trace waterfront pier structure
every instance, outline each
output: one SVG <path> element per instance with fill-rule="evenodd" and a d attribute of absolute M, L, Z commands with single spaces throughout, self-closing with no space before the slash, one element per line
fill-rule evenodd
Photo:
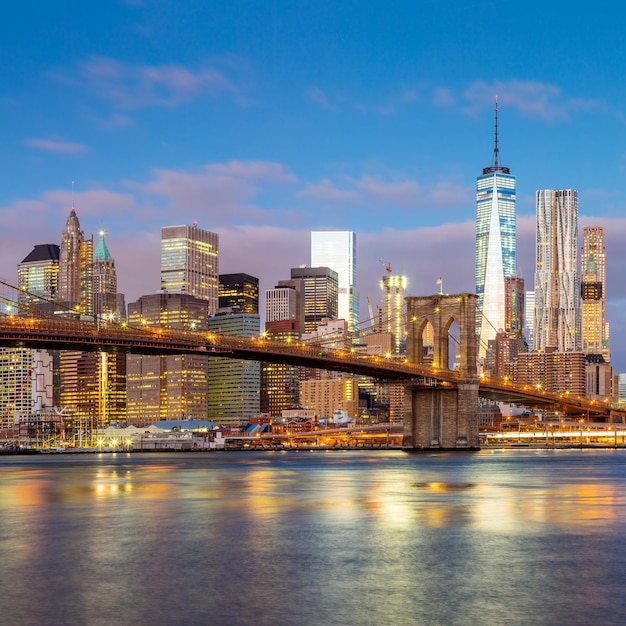
<path fill-rule="evenodd" d="M 477 295 L 468 293 L 453 295 L 438 294 L 422 297 L 407 297 L 407 357 L 410 362 L 418 365 L 425 364 L 424 332 L 429 324 L 432 328 L 434 339 L 432 362 L 433 371 L 449 372 L 450 346 L 449 331 L 455 321 L 459 330 L 457 383 L 453 386 L 442 381 L 439 385 L 427 387 L 419 383 L 405 385 L 405 402 L 403 448 L 407 450 L 479 450 L 478 406 L 479 384 L 476 365 L 477 347 L 475 328 Z"/>

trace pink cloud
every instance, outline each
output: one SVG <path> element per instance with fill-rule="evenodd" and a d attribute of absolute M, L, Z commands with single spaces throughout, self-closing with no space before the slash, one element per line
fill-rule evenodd
<path fill-rule="evenodd" d="M 55 152 L 69 154 L 79 154 L 88 151 L 89 149 L 86 145 L 78 143 L 56 141 L 43 139 L 28 139 L 23 142 L 26 146 L 49 152 Z"/>

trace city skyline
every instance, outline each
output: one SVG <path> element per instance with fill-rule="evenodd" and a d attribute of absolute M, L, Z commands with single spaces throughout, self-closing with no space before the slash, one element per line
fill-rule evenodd
<path fill-rule="evenodd" d="M 173 11 L 166 3 L 121 3 L 104 9 L 70 2 L 62 13 L 47 5 L 32 17 L 24 6 L 10 6 L 1 43 L 4 81 L 0 103 L 6 134 L 0 153 L 5 179 L 0 202 L 0 277 L 15 280 L 15 266 L 35 245 L 60 244 L 60 234 L 73 202 L 87 237 L 104 229 L 117 270 L 119 289 L 129 302 L 159 289 L 159 231 L 164 225 L 196 222 L 220 236 L 220 273 L 246 272 L 260 277 L 260 291 L 274 287 L 290 268 L 308 263 L 310 231 L 330 229 L 355 231 L 359 241 L 358 278 L 362 309 L 366 297 L 378 299 L 382 257 L 408 279 L 407 296 L 435 293 L 440 275 L 445 293 L 474 292 L 475 175 L 493 153 L 493 96 L 499 96 L 502 159 L 517 178 L 517 269 L 531 291 L 534 274 L 535 192 L 539 189 L 575 188 L 579 191 L 579 229 L 591 225 L 604 227 L 607 262 L 607 320 L 611 327 L 612 360 L 618 372 L 626 371 L 626 287 L 621 279 L 626 253 L 620 243 L 626 233 L 623 136 L 625 131 L 620 61 L 624 53 L 618 9 L 591 14 L 585 23 L 561 1 L 547 7 L 531 2 L 522 12 L 500 2 L 497 10 L 474 3 L 400 3 L 392 12 L 376 3 L 363 3 L 356 13 L 352 7 L 294 7 L 271 1 L 263 14 L 237 3 L 216 7 L 188 1 Z M 584 44 L 575 48 L 558 42 L 547 52 L 541 45 L 558 25 Z M 510 23 L 505 46 L 498 35 Z"/>

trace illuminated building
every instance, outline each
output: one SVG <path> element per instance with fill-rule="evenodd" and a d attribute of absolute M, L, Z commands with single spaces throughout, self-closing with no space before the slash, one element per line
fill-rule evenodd
<path fill-rule="evenodd" d="M 576 352 L 581 350 L 580 294 L 579 275 L 577 270 L 578 248 L 578 194 L 575 189 L 564 190 L 539 190 L 536 194 L 537 215 L 535 297 L 534 351 L 542 351 L 552 349 L 558 352 Z"/>
<path fill-rule="evenodd" d="M 483 174 L 477 178 L 476 207 L 476 249 L 475 264 L 476 294 L 478 295 L 476 329 L 480 338 L 479 349 L 479 357 L 485 357 L 488 342 L 495 339 L 496 333 L 505 328 L 505 277 L 516 275 L 516 214 L 515 210 L 516 192 L 515 177 L 510 174 L 510 168 L 500 166 L 498 140 L 498 110 L 496 101 L 495 145 L 494 150 L 493 165 L 483 169 Z"/>
<path fill-rule="evenodd" d="M 208 383 L 208 356 L 191 354 L 162 356 L 156 355 L 127 355 L 127 412 L 129 424 L 144 425 L 165 419 L 185 419 L 191 416 L 197 419 L 207 419 Z M 134 327 L 156 327 L 186 330 L 208 330 L 208 301 L 188 295 L 165 293 L 158 293 L 144 296 L 128 306 L 128 324 Z"/>
<path fill-rule="evenodd" d="M 74 206 L 72 207 L 66 223 L 66 227 L 62 234 L 59 258 L 58 296 L 60 301 L 73 310 L 79 312 L 81 316 L 93 316 L 93 310 L 93 238 L 86 239 L 80 225 Z"/>
<path fill-rule="evenodd" d="M 19 304 L 33 303 L 37 305 L 39 298 L 52 301 L 56 300 L 58 292 L 59 258 L 59 246 L 54 244 L 35 245 L 33 250 L 17 265 L 19 293 L 18 291 L 18 300 Z"/>
<path fill-rule="evenodd" d="M 337 318 L 347 320 L 349 331 L 354 335 L 358 334 L 360 321 L 359 302 L 359 294 L 356 288 L 356 233 L 349 231 L 313 231 L 311 235 L 311 267 L 327 267 L 337 272 L 338 288 Z"/>
<path fill-rule="evenodd" d="M 406 326 L 405 321 L 406 315 L 405 300 L 404 300 L 408 277 L 389 273 L 381 278 L 382 298 L 382 331 L 392 333 L 393 335 L 393 352 L 397 354 L 401 353 L 404 349 L 406 337 Z"/>
<path fill-rule="evenodd" d="M 301 376 L 299 367 L 265 362 L 261 364 L 260 413 L 269 414 L 275 417 L 282 415 L 285 410 L 297 406 L 299 401 L 299 385 Z M 283 320 L 266 321 L 264 336 L 269 340 L 290 343 L 298 341 L 300 336 L 297 320 L 288 318 Z"/>
<path fill-rule="evenodd" d="M 12 428 L 17 420 L 27 420 L 36 412 L 53 406 L 53 368 L 52 357 L 46 350 L 35 350 L 15 348 L 0 348 L 0 429 Z"/>
<path fill-rule="evenodd" d="M 573 396 L 585 396 L 585 372 L 586 364 L 585 355 L 581 352 L 534 351 L 536 352 L 518 353 L 514 383 L 521 386 L 528 385 L 548 393 L 564 393 L 568 392 Z"/>
<path fill-rule="evenodd" d="M 214 314 L 218 307 L 218 252 L 219 242 L 218 235 L 200 228 L 195 222 L 191 227 L 187 225 L 163 227 L 161 231 L 161 289 L 169 293 L 189 295 L 209 301 L 209 314 Z"/>
<path fill-rule="evenodd" d="M 606 320 L 606 256 L 603 227 L 595 226 L 583 227 L 582 244 L 581 271 L 581 306 L 582 328 L 582 351 L 587 354 L 601 354 L 606 362 L 610 362 L 609 333 L 608 324 Z"/>
<path fill-rule="evenodd" d="M 250 275 L 243 273 L 238 273 L 234 274 L 219 274 L 219 308 L 235 308 L 244 313 L 255 314 L 259 314 L 259 279 Z"/>
<path fill-rule="evenodd" d="M 335 410 L 345 410 L 351 418 L 357 417 L 358 399 L 357 386 L 353 376 L 335 377 L 329 373 L 325 373 L 323 378 L 300 381 L 300 406 L 314 409 L 318 419 L 331 419 Z"/>
<path fill-rule="evenodd" d="M 94 251 L 93 270 L 93 311 L 95 316 L 100 319 L 119 322 L 125 320 L 125 315 L 119 310 L 118 305 L 117 280 L 115 263 L 109 251 L 104 238 L 104 231 L 100 230 L 99 239 L 96 247 Z"/>
<path fill-rule="evenodd" d="M 304 300 L 304 325 L 303 332 L 313 332 L 322 319 L 338 319 L 338 279 L 337 272 L 327 267 L 301 267 L 291 269 L 291 280 L 301 280 Z"/>
<path fill-rule="evenodd" d="M 244 424 L 260 413 L 260 362 L 216 357 L 209 357 L 208 396 L 208 419 L 217 424 L 235 425 Z M 232 336 L 249 337 L 260 337 L 260 315 L 241 313 L 230 313 L 226 310 L 208 320 L 209 331 Z"/>

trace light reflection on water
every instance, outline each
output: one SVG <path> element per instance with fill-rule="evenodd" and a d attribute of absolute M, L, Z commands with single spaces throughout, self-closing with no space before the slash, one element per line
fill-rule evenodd
<path fill-rule="evenodd" d="M 626 569 L 626 451 L 522 451 L 408 455 L 398 452 L 168 454 L 60 455 L 0 458 L 0 544 L 3 623 L 32 624 L 625 624 L 626 606 L 620 582 Z"/>

